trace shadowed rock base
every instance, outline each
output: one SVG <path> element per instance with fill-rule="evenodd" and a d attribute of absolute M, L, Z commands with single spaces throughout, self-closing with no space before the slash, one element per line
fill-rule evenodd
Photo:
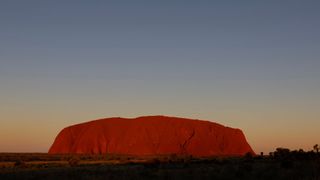
<path fill-rule="evenodd" d="M 195 120 L 182 118 L 159 116 L 147 116 L 133 119 L 119 118 L 109 118 L 92 121 L 72 126 L 65 128 L 59 133 L 49 151 L 52 154 L 74 153 L 99 154 L 111 153 L 111 154 L 142 155 L 186 154 L 199 157 L 204 156 L 238 156 L 243 155 L 249 152 L 254 153 L 241 130 L 223 126 L 219 124 L 207 121 Z"/>

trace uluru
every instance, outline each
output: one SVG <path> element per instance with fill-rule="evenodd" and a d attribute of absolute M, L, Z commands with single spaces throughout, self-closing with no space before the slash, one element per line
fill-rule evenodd
<path fill-rule="evenodd" d="M 101 119 L 70 126 L 63 129 L 57 136 L 49 151 L 50 154 L 65 154 L 69 153 L 82 154 L 119 154 L 140 156 L 145 155 L 165 155 L 167 154 L 190 155 L 198 157 L 219 156 L 240 156 L 249 153 L 254 154 L 254 152 L 246 140 L 245 136 L 240 129 L 232 128 L 228 127 L 209 121 L 163 116 L 145 116 L 131 119 L 127 118 L 109 118 Z"/>

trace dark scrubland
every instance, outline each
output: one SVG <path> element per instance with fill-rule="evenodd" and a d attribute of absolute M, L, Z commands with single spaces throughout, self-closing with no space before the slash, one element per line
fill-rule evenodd
<path fill-rule="evenodd" d="M 239 157 L 216 157 L 198 158 L 186 155 L 176 155 L 150 156 L 138 157 L 112 154 L 94 155 L 74 155 L 76 154 L 55 155 L 43 153 L 0 153 L 0 180 L 13 179 L 56 179 L 60 180 L 67 179 L 106 179 L 111 180 L 134 179 L 138 180 L 151 179 L 185 180 L 192 179 L 200 180 L 213 179 L 284 179 L 301 179 L 320 180 L 320 153 L 316 151 L 312 151 L 306 152 L 302 150 L 291 151 L 285 148 L 277 148 L 277 150 L 265 156 L 263 154 L 256 156 L 249 154 Z"/>

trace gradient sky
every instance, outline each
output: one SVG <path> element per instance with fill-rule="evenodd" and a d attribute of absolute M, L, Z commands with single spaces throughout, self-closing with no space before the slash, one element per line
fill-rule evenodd
<path fill-rule="evenodd" d="M 63 127 L 90 120 L 106 117 L 135 117 L 143 115 L 164 115 L 211 120 L 225 125 L 242 129 L 254 150 L 268 152 L 280 147 L 311 149 L 313 145 L 320 142 L 320 0 L 298 0 L 239 1 L 235 0 L 207 1 L 166 0 L 160 1 L 147 0 L 123 1 L 91 1 L 3 0 L 0 3 L 0 152 L 46 152 L 57 134 Z"/>

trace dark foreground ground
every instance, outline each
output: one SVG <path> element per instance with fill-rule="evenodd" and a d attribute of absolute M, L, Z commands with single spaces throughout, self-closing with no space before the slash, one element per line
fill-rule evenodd
<path fill-rule="evenodd" d="M 115 180 L 134 179 L 138 180 L 151 179 L 161 179 L 184 180 L 193 179 L 197 180 L 216 179 L 264 179 L 268 180 L 279 179 L 301 179 L 320 180 L 320 153 L 290 152 L 285 151 L 269 156 L 257 156 L 253 157 L 249 155 L 243 157 L 231 158 L 226 158 L 216 157 L 201 159 L 188 156 L 176 156 L 176 155 L 152 157 L 136 157 L 113 155 L 76 155 L 59 155 L 37 154 L 0 154 L 0 180 L 13 179 L 52 179 L 56 180 L 71 179 L 102 179 Z"/>

